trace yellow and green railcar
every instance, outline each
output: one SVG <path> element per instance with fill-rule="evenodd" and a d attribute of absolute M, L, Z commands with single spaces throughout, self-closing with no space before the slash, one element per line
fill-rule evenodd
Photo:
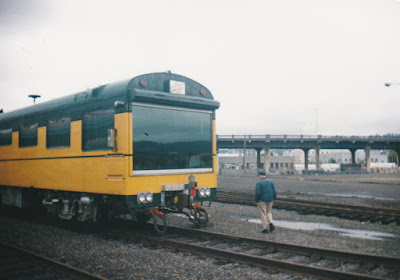
<path fill-rule="evenodd" d="M 158 214 L 162 211 L 180 212 L 186 209 L 205 212 L 200 204 L 214 200 L 216 195 L 216 156 L 215 111 L 219 106 L 208 89 L 199 83 L 183 76 L 168 72 L 146 74 L 125 81 L 108 84 L 61 98 L 0 115 L 0 191 L 2 204 L 23 207 L 46 207 L 49 212 L 63 219 L 75 219 L 79 221 L 93 221 L 119 215 L 131 215 L 135 221 L 149 217 L 149 213 Z M 200 215 L 198 211 L 195 215 L 189 215 L 195 221 Z"/>

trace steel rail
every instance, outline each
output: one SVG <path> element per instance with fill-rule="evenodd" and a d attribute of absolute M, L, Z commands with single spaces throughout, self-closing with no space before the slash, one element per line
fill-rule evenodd
<path fill-rule="evenodd" d="M 154 246 L 193 253 L 224 260 L 224 261 L 235 262 L 262 268 L 270 272 L 284 272 L 296 275 L 307 275 L 320 279 L 397 279 L 400 275 L 400 258 L 396 258 L 363 254 L 358 254 L 310 247 L 250 238 L 242 236 L 231 236 L 226 234 L 206 232 L 207 231 L 175 227 L 170 227 L 168 235 L 162 236 L 156 236 L 148 232 L 145 227 L 140 227 L 140 231 L 133 231 L 131 220 L 120 220 L 111 227 L 97 226 L 92 227 L 93 232 L 117 239 L 144 243 Z M 368 274 L 373 270 L 380 267 L 384 268 L 387 278 L 380 278 Z M 359 267 L 353 267 L 351 271 L 346 272 L 336 269 L 346 263 L 357 264 Z M 312 264 L 319 260 L 326 261 L 324 267 L 317 267 Z M 303 260 L 298 261 L 294 260 L 288 261 L 288 258 L 300 256 Z M 96 275 L 95 278 L 77 278 L 80 279 L 105 279 Z"/>
<path fill-rule="evenodd" d="M 352 219 L 356 219 L 364 221 L 369 220 L 373 222 L 381 221 L 386 224 L 396 222 L 399 226 L 400 222 L 400 211 L 396 209 L 382 208 L 378 208 L 330 203 L 325 203 L 312 201 L 291 199 L 287 198 L 278 198 L 274 203 L 274 208 L 289 208 L 289 210 L 301 210 L 301 212 L 315 213 L 321 215 L 329 215 L 331 216 L 335 214 L 342 218 L 348 217 Z M 243 204 L 250 205 L 255 205 L 254 196 L 243 193 L 232 193 L 224 191 L 219 191 L 217 194 L 217 201 Z"/>
<path fill-rule="evenodd" d="M 207 231 L 183 228 L 179 227 L 170 227 L 170 233 L 173 232 L 191 236 L 195 235 L 201 237 L 209 239 L 217 239 L 232 242 L 241 242 L 241 243 L 259 248 L 272 247 L 280 251 L 291 252 L 304 255 L 308 255 L 331 256 L 329 257 L 349 261 L 360 261 L 371 262 L 382 265 L 400 266 L 400 258 L 396 258 L 366 254 L 349 253 L 344 251 L 324 249 L 306 246 L 296 245 L 285 243 L 241 236 L 236 236 L 219 233 L 207 232 Z"/>
<path fill-rule="evenodd" d="M 400 258 L 393 258 L 363 254 L 359 254 L 302 246 L 298 246 L 289 244 L 249 238 L 241 236 L 233 236 L 190 229 L 172 227 L 168 230 L 171 234 L 164 236 L 158 236 L 135 233 L 130 237 L 134 240 L 154 246 L 193 253 L 224 260 L 258 267 L 275 272 L 283 272 L 311 276 L 320 279 L 386 279 L 365 274 L 378 266 L 385 266 L 386 269 L 393 269 L 397 271 L 389 272 L 398 276 L 399 271 L 396 270 L 400 266 Z M 338 267 L 342 264 L 349 262 L 360 264 L 354 271 L 347 272 L 328 268 L 306 265 L 320 259 L 325 259 L 331 261 L 332 267 Z M 287 258 L 298 255 L 309 257 L 309 262 L 300 263 L 285 261 Z M 268 258 L 261 256 L 263 255 L 278 252 L 288 254 L 281 259 L 277 258 Z M 238 246 L 245 246 L 242 252 L 231 249 Z M 244 253 L 256 249 L 261 251 L 255 254 Z M 207 241 L 214 243 L 205 245 Z M 357 273 L 357 270 L 364 273 Z M 221 246 L 225 248 L 216 248 Z"/>
<path fill-rule="evenodd" d="M 37 254 L 13 245 L 0 241 L 0 247 L 2 252 L 7 252 L 7 255 L 12 256 L 17 256 L 17 258 L 25 259 L 29 260 L 29 267 L 32 266 L 32 261 L 37 264 L 42 268 L 46 270 L 51 271 L 59 275 L 58 277 L 65 277 L 65 279 L 93 280 L 107 280 L 107 278 L 97 275 L 91 273 L 71 266 L 60 262 Z M 21 276 L 28 278 L 28 277 L 35 276 L 37 277 L 37 275 L 29 275 L 31 273 L 28 269 L 24 269 L 28 264 L 24 264 L 24 262 L 18 261 L 19 269 L 15 272 L 18 273 L 18 278 L 21 279 Z M 7 275 L 11 278 L 9 279 L 13 278 L 13 275 Z M 26 273 L 27 275 L 21 275 L 21 273 Z M 36 268 L 34 272 L 37 273 L 37 269 Z M 54 276 L 50 278 L 50 279 L 54 279 Z M 9 273 L 13 273 L 10 270 Z M 1 275 L 5 277 L 6 275 Z"/>

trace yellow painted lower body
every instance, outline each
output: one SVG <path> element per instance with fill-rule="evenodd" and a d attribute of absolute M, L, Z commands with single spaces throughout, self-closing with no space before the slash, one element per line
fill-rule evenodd
<path fill-rule="evenodd" d="M 198 183 L 198 187 L 206 186 L 212 188 L 216 188 L 217 182 L 215 173 L 173 175 L 145 176 L 133 176 L 129 168 L 132 157 L 128 156 L 103 156 L 99 157 L 85 157 L 50 159 L 20 160 L 10 161 L 0 161 L 0 185 L 8 186 L 31 187 L 42 189 L 46 189 L 79 192 L 97 193 L 115 195 L 135 195 L 139 192 L 144 191 L 150 191 L 154 193 L 160 193 L 163 185 L 174 184 L 189 184 L 189 175 L 194 175 Z"/>

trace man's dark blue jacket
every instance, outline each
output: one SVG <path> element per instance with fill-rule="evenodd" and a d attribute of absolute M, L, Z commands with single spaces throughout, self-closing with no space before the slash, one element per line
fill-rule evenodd
<path fill-rule="evenodd" d="M 262 201 L 265 202 L 271 202 L 275 200 L 276 198 L 276 191 L 273 182 L 265 177 L 263 178 L 257 182 L 256 187 L 255 198 L 256 202 Z"/>

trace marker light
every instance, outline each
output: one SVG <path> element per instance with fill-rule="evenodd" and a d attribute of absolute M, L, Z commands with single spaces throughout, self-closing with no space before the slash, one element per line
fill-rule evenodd
<path fill-rule="evenodd" d="M 203 89 L 200 90 L 201 95 L 205 95 L 205 90 Z"/>
<path fill-rule="evenodd" d="M 148 83 L 144 80 L 141 80 L 140 82 L 141 86 L 145 87 L 147 84 Z"/>

